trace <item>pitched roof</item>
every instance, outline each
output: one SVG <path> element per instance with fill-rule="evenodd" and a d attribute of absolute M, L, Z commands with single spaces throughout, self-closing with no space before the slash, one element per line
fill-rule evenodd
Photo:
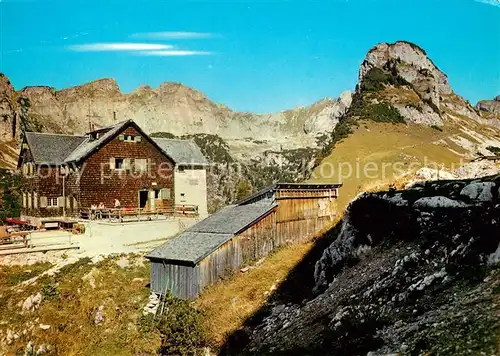
<path fill-rule="evenodd" d="M 175 262 L 187 262 L 195 265 L 203 258 L 223 244 L 231 239 L 235 235 L 231 234 L 208 233 L 196 232 L 190 232 L 186 231 L 180 235 L 170 240 L 154 250 L 146 257 L 155 259 L 154 258 Z"/>
<path fill-rule="evenodd" d="M 167 156 L 173 160 L 178 164 L 185 165 L 208 165 L 208 162 L 201 152 L 200 148 L 191 140 L 152 139 L 138 126 L 131 120 L 127 120 L 95 131 L 103 134 L 98 139 L 92 139 L 88 136 L 78 136 L 27 132 L 26 135 L 27 142 L 31 150 L 36 164 L 60 164 L 80 161 L 98 149 L 112 139 L 125 128 L 128 124 L 132 124 L 142 135 Z"/>
<path fill-rule="evenodd" d="M 207 165 L 208 162 L 195 142 L 191 140 L 172 139 L 160 138 L 153 138 L 160 148 L 172 158 L 176 164 L 181 165 Z"/>
<path fill-rule="evenodd" d="M 62 164 L 67 156 L 86 140 L 85 136 L 64 135 L 56 134 L 26 132 L 25 135 L 26 139 L 31 151 L 35 164 L 53 164 L 57 165 Z"/>
<path fill-rule="evenodd" d="M 80 144 L 77 148 L 66 157 L 65 162 L 66 163 L 78 161 L 86 157 L 87 156 L 122 130 L 132 120 L 126 120 L 104 129 L 109 129 L 104 134 L 97 139 L 91 141 L 90 138 L 87 137 L 85 141 Z"/>
<path fill-rule="evenodd" d="M 230 240 L 238 233 L 251 224 L 267 214 L 277 205 L 270 201 L 244 205 L 235 205 L 229 206 L 208 217 L 176 237 L 168 241 L 151 252 L 147 258 L 167 260 L 173 262 L 178 261 L 187 262 L 194 265 L 225 243 Z"/>
<path fill-rule="evenodd" d="M 266 213 L 276 206 L 271 200 L 267 200 L 267 201 L 244 205 L 230 205 L 211 215 L 197 224 L 189 228 L 187 231 L 218 233 L 228 233 L 235 234 L 239 232 L 247 226 Z"/>

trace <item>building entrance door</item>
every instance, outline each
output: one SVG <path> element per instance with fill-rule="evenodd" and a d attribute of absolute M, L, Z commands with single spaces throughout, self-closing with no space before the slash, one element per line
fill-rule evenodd
<path fill-rule="evenodd" d="M 148 190 L 142 190 L 140 191 L 139 192 L 139 208 L 145 208 L 147 204 L 148 198 Z"/>

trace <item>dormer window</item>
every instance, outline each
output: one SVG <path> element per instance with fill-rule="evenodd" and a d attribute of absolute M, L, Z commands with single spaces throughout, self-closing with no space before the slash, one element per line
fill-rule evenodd
<path fill-rule="evenodd" d="M 137 136 L 124 134 L 123 135 L 119 135 L 119 139 L 120 141 L 129 142 L 141 142 L 142 139 L 141 136 Z"/>

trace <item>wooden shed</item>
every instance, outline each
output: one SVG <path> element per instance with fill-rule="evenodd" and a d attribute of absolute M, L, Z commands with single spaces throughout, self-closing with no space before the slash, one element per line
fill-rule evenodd
<path fill-rule="evenodd" d="M 267 256 L 270 252 L 283 245 L 307 241 L 334 220 L 337 214 L 336 201 L 340 184 L 325 184 L 277 183 L 215 213 L 154 250 L 147 257 L 151 263 L 151 292 L 163 295 L 169 292 L 175 296 L 184 299 L 196 298 L 206 286 L 212 284 L 230 272 L 240 268 L 250 261 Z"/>

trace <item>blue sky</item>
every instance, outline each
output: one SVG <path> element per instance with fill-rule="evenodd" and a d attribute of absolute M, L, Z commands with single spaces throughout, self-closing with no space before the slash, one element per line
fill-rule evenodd
<path fill-rule="evenodd" d="M 369 49 L 379 42 L 412 41 L 424 48 L 432 59 L 448 76 L 455 91 L 473 103 L 480 99 L 488 99 L 500 94 L 500 0 L 436 0 L 404 1 L 398 0 L 258 1 L 172 1 L 82 1 L 74 0 L 58 1 L 0 0 L 0 71 L 6 74 L 17 89 L 30 85 L 46 85 L 61 88 L 105 77 L 115 78 L 123 92 L 129 92 L 141 84 L 156 86 L 165 81 L 181 82 L 202 91 L 211 99 L 240 111 L 272 112 L 309 104 L 324 97 L 337 97 L 343 90 L 354 89 L 359 66 Z"/>

